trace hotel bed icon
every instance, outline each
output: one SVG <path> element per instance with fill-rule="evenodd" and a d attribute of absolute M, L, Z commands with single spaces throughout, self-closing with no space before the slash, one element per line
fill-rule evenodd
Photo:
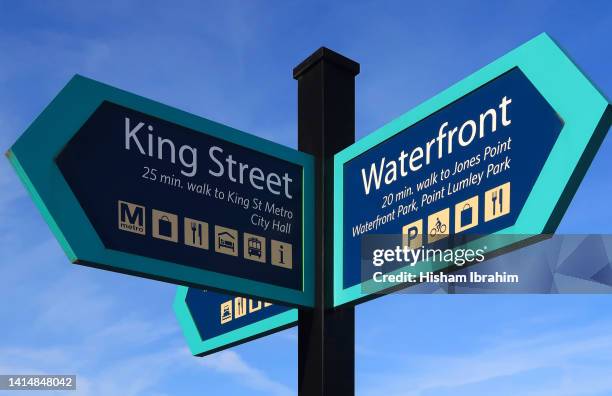
<path fill-rule="evenodd" d="M 238 231 L 220 226 L 215 226 L 215 252 L 220 253 L 236 256 L 238 255 L 238 247 L 237 243 L 238 235 Z"/>
<path fill-rule="evenodd" d="M 223 232 L 218 235 L 218 246 L 227 248 L 234 251 L 235 243 L 233 240 L 235 238 L 229 233 L 227 232 Z"/>

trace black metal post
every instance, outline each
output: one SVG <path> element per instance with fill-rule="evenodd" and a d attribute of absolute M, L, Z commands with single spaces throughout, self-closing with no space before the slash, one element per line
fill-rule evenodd
<path fill-rule="evenodd" d="M 315 281 L 316 305 L 313 310 L 299 310 L 298 380 L 299 396 L 354 396 L 355 371 L 354 356 L 354 307 L 335 309 L 331 308 L 333 257 L 333 155 L 355 141 L 355 77 L 359 72 L 359 64 L 322 46 L 293 70 L 294 77 L 298 82 L 298 149 L 316 157 L 315 180 Z"/>

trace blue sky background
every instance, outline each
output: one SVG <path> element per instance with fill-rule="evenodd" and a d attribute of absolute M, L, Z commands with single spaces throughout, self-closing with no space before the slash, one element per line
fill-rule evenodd
<path fill-rule="evenodd" d="M 357 79 L 357 137 L 367 134 L 541 32 L 549 32 L 609 99 L 612 92 L 612 47 L 612 1 L 518 1 L 336 2 L 256 1 L 191 2 L 129 1 L 0 1 L 0 148 L 6 150 L 75 72 L 295 148 L 296 144 L 296 83 L 291 76 L 292 68 L 322 44 L 361 62 L 362 72 Z M 0 161 L 0 373 L 77 373 L 80 395 L 294 395 L 297 387 L 297 335 L 295 328 L 203 359 L 190 357 L 171 309 L 174 285 L 70 265 L 6 161 Z M 398 396 L 491 395 L 612 395 L 612 296 L 426 296 L 400 295 L 385 297 L 357 307 L 357 394 Z M 612 138 L 608 136 L 567 212 L 560 231 L 570 233 L 612 233 L 609 204 L 612 193 Z"/>

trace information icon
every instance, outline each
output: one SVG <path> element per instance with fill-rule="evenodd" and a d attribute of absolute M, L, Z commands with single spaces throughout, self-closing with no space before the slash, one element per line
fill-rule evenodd
<path fill-rule="evenodd" d="M 292 269 L 292 245 L 288 243 L 272 240 L 271 243 L 271 264 L 288 269 Z"/>

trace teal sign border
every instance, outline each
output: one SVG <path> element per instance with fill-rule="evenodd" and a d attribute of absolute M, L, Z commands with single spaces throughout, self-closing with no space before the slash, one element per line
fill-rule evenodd
<path fill-rule="evenodd" d="M 66 254 L 73 263 L 190 286 L 210 288 L 242 295 L 253 296 L 290 305 L 310 307 L 314 305 L 314 270 L 313 251 L 314 225 L 314 160 L 312 156 L 235 129 L 81 76 L 75 75 L 17 141 L 7 153 L 8 158 Z M 303 290 L 295 290 L 137 255 L 106 249 L 62 175 L 54 160 L 67 143 L 105 99 L 109 101 L 266 154 L 302 166 L 303 172 L 303 276 Z"/>
<path fill-rule="evenodd" d="M 333 306 L 355 303 L 375 297 L 374 292 L 382 292 L 385 286 L 379 286 L 369 279 L 366 290 L 373 292 L 365 294 L 362 289 L 364 283 L 343 289 L 343 172 L 345 163 L 391 137 L 517 66 L 527 77 L 564 121 L 564 126 L 515 224 L 496 233 L 516 235 L 516 243 L 532 238 L 534 234 L 554 232 L 606 134 L 612 120 L 612 108 L 607 100 L 588 80 L 547 34 L 543 33 L 379 129 L 340 152 L 334 157 L 334 266 L 333 283 L 334 287 Z M 505 246 L 492 244 L 488 244 L 489 252 Z M 410 271 L 409 266 L 393 272 Z"/>
<path fill-rule="evenodd" d="M 205 356 L 261 337 L 286 329 L 293 327 L 298 321 L 298 309 L 293 309 L 224 334 L 207 340 L 203 340 L 196 326 L 190 311 L 186 303 L 186 299 L 188 288 L 183 286 L 178 286 L 173 305 L 174 311 L 192 354 L 196 356 Z"/>

